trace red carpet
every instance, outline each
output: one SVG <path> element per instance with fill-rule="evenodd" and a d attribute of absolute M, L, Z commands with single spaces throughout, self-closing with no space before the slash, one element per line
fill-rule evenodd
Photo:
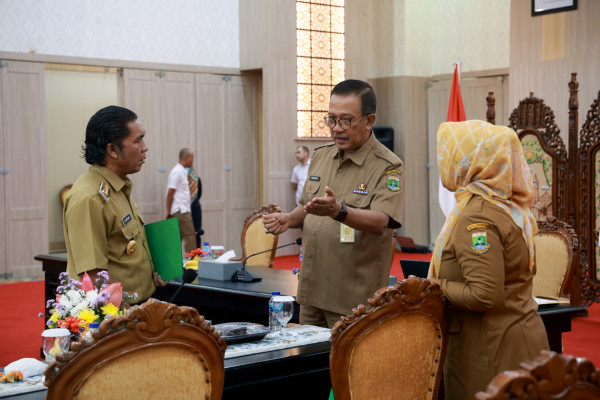
<path fill-rule="evenodd" d="M 41 332 L 44 328 L 44 320 L 38 317 L 38 313 L 43 312 L 44 304 L 44 281 L 31 281 L 18 283 L 0 284 L 0 366 L 4 366 L 11 362 L 21 358 L 28 357 L 40 359 Z M 588 358 L 599 368 L 600 362 L 600 304 L 595 304 L 588 309 L 589 316 L 574 318 L 572 322 L 572 331 L 563 335 L 564 352 L 575 356 Z M 406 253 L 397 252 L 393 260 L 392 274 L 403 280 L 399 264 L 400 259 L 408 259 L 429 260 L 432 254 Z M 300 265 L 297 255 L 277 257 L 275 261 L 275 267 L 290 270 Z"/>
<path fill-rule="evenodd" d="M 0 284 L 0 366 L 4 366 L 15 360 L 26 357 L 40 359 L 41 333 L 45 328 L 45 319 L 38 318 L 38 314 L 44 311 L 44 281 L 29 281 L 20 283 Z"/>

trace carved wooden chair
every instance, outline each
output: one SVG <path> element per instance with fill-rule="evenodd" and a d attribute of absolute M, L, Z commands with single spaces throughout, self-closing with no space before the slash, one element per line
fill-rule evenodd
<path fill-rule="evenodd" d="M 71 184 L 67 184 L 69 185 L 66 185 L 60 190 L 59 195 L 59 200 L 62 208 L 64 208 L 64 205 L 67 197 L 73 185 Z"/>
<path fill-rule="evenodd" d="M 575 268 L 578 263 L 578 256 L 579 244 L 578 237 L 573 228 L 565 222 L 558 220 L 550 215 L 547 220 L 538 222 L 538 233 L 534 236 L 536 273 L 533 282 L 533 296 L 551 299 L 567 298 L 570 294 L 571 282 L 575 273 Z"/>
<path fill-rule="evenodd" d="M 279 208 L 273 203 L 268 206 L 264 206 L 250 214 L 245 220 L 241 235 L 242 256 L 231 260 L 238 261 L 244 261 L 248 256 L 268 249 L 277 247 L 278 240 L 278 236 L 266 233 L 262 220 L 262 215 L 279 211 Z M 245 265 L 251 265 L 262 266 L 272 268 L 273 266 L 276 250 L 272 250 L 249 258 Z"/>
<path fill-rule="evenodd" d="M 545 350 L 534 361 L 525 361 L 520 364 L 521 369 L 502 372 L 496 376 L 488 386 L 486 392 L 479 392 L 475 395 L 477 400 L 504 400 L 513 399 L 517 400 L 576 399 L 600 399 L 600 370 L 596 369 L 593 363 L 585 358 L 578 358 Z"/>
<path fill-rule="evenodd" d="M 126 315 L 121 315 L 107 319 L 101 323 L 98 332 L 94 333 L 91 342 L 73 342 L 70 352 L 58 357 L 45 372 L 46 379 L 45 384 L 48 388 L 47 399 L 140 399 L 186 398 L 221 399 L 224 381 L 224 355 L 227 345 L 218 332 L 192 307 L 180 307 L 151 298 L 141 305 L 132 307 Z"/>
<path fill-rule="evenodd" d="M 543 220 L 550 216 L 554 216 L 562 220 L 568 221 L 567 197 L 567 172 L 568 162 L 566 148 L 560 136 L 560 130 L 555 122 L 554 112 L 545 104 L 543 99 L 537 99 L 530 91 L 530 96 L 520 101 L 518 106 L 511 113 L 508 126 L 517 133 L 522 144 L 526 159 L 531 170 L 535 192 L 532 210 L 537 221 Z M 488 106 L 488 111 L 486 115 L 488 122 L 495 123 L 495 116 L 493 92 L 490 92 L 486 99 Z"/>
<path fill-rule="evenodd" d="M 353 315 L 343 317 L 332 327 L 330 362 L 331 382 L 336 400 L 361 399 L 437 399 L 443 365 L 445 359 L 447 338 L 447 320 L 444 299 L 439 285 L 418 277 L 411 277 L 397 283 L 393 286 L 380 289 L 368 301 L 368 305 L 360 305 L 353 310 Z"/>
<path fill-rule="evenodd" d="M 598 234 L 600 227 L 600 186 L 600 90 L 597 97 L 593 102 L 580 131 L 578 155 L 578 189 L 576 193 L 576 204 L 578 216 L 577 229 L 580 239 L 580 272 L 580 283 L 582 304 L 590 305 L 595 302 L 600 302 L 600 251 Z"/>

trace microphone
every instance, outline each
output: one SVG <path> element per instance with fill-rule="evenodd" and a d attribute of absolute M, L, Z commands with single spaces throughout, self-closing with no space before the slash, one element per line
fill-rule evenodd
<path fill-rule="evenodd" d="M 232 277 L 232 281 L 239 281 L 248 282 L 259 281 L 263 279 L 260 275 L 254 274 L 246 270 L 245 266 L 248 259 L 254 256 L 268 252 L 278 249 L 296 244 L 298 245 L 302 245 L 302 238 L 300 237 L 295 240 L 294 242 L 252 254 L 246 257 L 242 262 L 242 268 L 238 270 L 234 273 Z"/>
<path fill-rule="evenodd" d="M 168 302 L 171 303 L 176 296 L 183 287 L 185 284 L 193 282 L 196 279 L 197 275 L 197 271 L 194 271 L 196 270 L 189 268 L 185 268 L 182 277 L 182 281 L 181 285 L 177 288 L 173 295 L 169 298 Z"/>

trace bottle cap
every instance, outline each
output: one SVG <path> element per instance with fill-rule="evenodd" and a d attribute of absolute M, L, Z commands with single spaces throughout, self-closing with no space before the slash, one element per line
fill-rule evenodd
<path fill-rule="evenodd" d="M 209 242 L 204 242 L 204 245 L 207 246 L 209 245 Z"/>
<path fill-rule="evenodd" d="M 97 322 L 92 322 L 89 324 L 89 328 L 91 329 L 95 329 L 99 328 L 99 323 Z"/>
<path fill-rule="evenodd" d="M 280 294 L 280 292 L 278 291 L 273 291 L 272 294 L 272 296 L 279 296 Z"/>

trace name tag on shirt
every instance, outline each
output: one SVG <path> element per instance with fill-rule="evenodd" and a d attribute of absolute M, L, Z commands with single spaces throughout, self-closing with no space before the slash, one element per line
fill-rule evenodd
<path fill-rule="evenodd" d="M 344 224 L 340 223 L 340 243 L 354 243 L 355 241 L 355 229 L 348 226 Z"/>
<path fill-rule="evenodd" d="M 124 227 L 128 222 L 130 222 L 132 218 L 130 214 L 127 214 L 126 216 L 121 219 L 121 220 L 123 224 Z"/>

